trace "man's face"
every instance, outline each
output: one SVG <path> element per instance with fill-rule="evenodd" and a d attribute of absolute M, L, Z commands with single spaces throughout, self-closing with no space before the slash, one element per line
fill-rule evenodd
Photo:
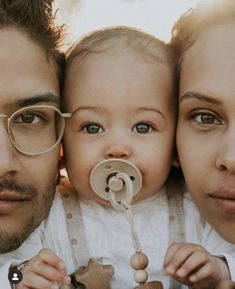
<path fill-rule="evenodd" d="M 206 219 L 217 231 L 222 237 L 231 242 L 235 242 L 235 235 L 230 233 L 235 231 L 235 40 L 234 36 L 235 28 L 234 24 L 213 26 L 201 34 L 194 44 L 188 51 L 183 61 L 180 88 L 179 111 L 179 119 L 177 135 L 177 145 L 181 164 L 189 190 L 194 200 L 202 214 Z"/>
<path fill-rule="evenodd" d="M 0 253 L 10 251 L 17 248 L 38 225 L 48 212 L 54 195 L 57 174 L 58 152 L 58 148 L 48 153 L 36 156 L 28 156 L 20 153 L 15 149 L 10 141 L 7 131 L 7 122 L 5 118 L 0 118 Z M 0 113 L 9 116 L 17 110 L 23 107 L 36 104 L 45 104 L 57 107 L 58 103 L 59 86 L 54 65 L 49 62 L 43 49 L 27 38 L 23 33 L 13 29 L 1 29 L 0 34 Z"/>

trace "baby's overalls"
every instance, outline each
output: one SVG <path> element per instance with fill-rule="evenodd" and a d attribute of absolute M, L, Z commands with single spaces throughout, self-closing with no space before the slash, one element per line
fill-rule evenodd
<path fill-rule="evenodd" d="M 69 238 L 72 250 L 74 260 L 75 268 L 79 268 L 81 266 L 86 266 L 89 260 L 93 256 L 89 256 L 88 251 L 83 225 L 80 206 L 77 194 L 74 190 L 68 191 L 69 190 L 64 191 L 62 186 L 59 190 L 61 194 L 65 211 L 67 228 Z M 180 185 L 177 187 L 168 186 L 167 195 L 169 215 L 169 220 L 168 224 L 169 228 L 169 245 L 174 241 L 178 242 L 182 242 L 185 240 L 184 231 L 184 212 L 183 195 L 183 191 Z M 179 283 L 177 283 L 172 277 L 170 280 L 170 285 L 169 289 L 177 289 L 181 288 Z M 85 288 L 82 285 L 81 288 Z"/>

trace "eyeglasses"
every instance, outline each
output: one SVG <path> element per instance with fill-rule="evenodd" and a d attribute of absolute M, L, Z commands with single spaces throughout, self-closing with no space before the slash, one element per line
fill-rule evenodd
<path fill-rule="evenodd" d="M 46 153 L 54 149 L 60 142 L 62 138 L 64 132 L 65 124 L 65 118 L 71 117 L 71 113 L 62 113 L 56 108 L 52 106 L 42 105 L 36 105 L 34 106 L 30 106 L 20 109 L 16 111 L 10 116 L 8 116 L 0 113 L 0 117 L 7 119 L 7 129 L 9 137 L 14 147 L 20 152 L 26 155 L 34 156 Z"/>

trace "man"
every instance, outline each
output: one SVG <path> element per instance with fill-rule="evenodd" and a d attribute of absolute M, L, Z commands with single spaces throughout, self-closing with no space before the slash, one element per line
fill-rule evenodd
<path fill-rule="evenodd" d="M 61 57 L 57 50 L 60 31 L 52 26 L 52 16 L 51 1 L 9 1 L 5 0 L 0 2 L 0 129 L 0 253 L 11 251 L 19 247 L 23 242 L 48 214 L 54 195 L 58 169 L 59 142 L 62 136 L 64 120 L 62 116 L 55 108 L 59 107 L 59 98 L 60 90 L 59 85 Z M 41 107 L 42 104 L 51 107 Z M 28 106 L 34 106 L 28 110 Z"/>

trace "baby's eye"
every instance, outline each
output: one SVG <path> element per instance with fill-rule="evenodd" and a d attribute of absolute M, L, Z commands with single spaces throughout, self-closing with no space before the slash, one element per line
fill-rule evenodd
<path fill-rule="evenodd" d="M 102 132 L 103 132 L 103 128 L 99 125 L 94 123 L 90 123 L 92 124 L 87 124 L 82 127 L 82 129 L 85 133 L 90 134 L 96 134 Z"/>
<path fill-rule="evenodd" d="M 133 128 L 133 131 L 138 133 L 145 134 L 151 132 L 153 130 L 153 126 L 147 123 L 140 123 L 136 124 Z"/>
<path fill-rule="evenodd" d="M 207 112 L 203 112 L 195 114 L 194 119 L 197 123 L 205 125 L 216 125 L 221 124 L 221 123 L 215 115 L 211 113 Z"/>

